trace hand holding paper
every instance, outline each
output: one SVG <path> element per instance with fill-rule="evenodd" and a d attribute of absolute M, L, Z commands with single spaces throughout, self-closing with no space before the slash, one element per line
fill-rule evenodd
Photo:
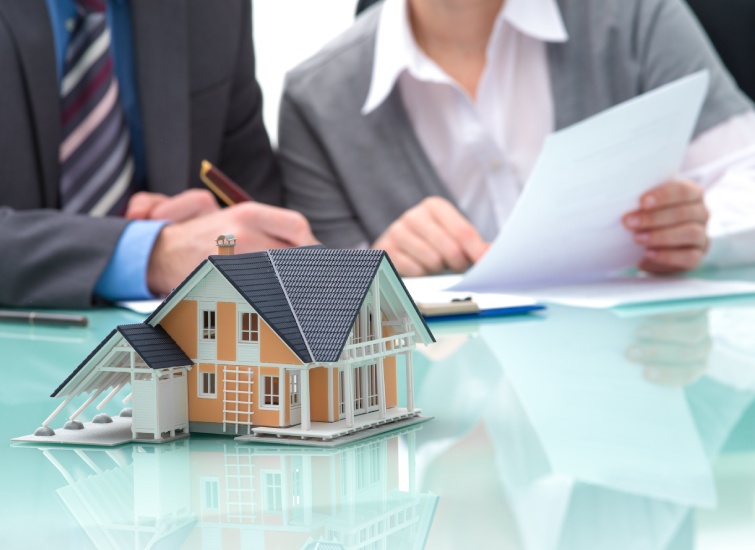
<path fill-rule="evenodd" d="M 638 267 L 642 270 L 657 274 L 667 274 L 694 269 L 699 266 L 708 247 L 709 240 L 706 229 L 708 218 L 708 212 L 703 200 L 704 190 L 694 182 L 681 180 L 674 180 L 649 191 L 641 197 L 639 209 L 624 216 L 623 223 L 633 234 L 635 243 L 645 248 L 644 256 Z"/>
<path fill-rule="evenodd" d="M 470 270 L 457 288 L 461 290 L 484 292 L 600 280 L 637 265 L 646 253 L 622 224 L 622 217 L 636 208 L 639 197 L 675 177 L 680 167 L 708 88 L 709 75 L 702 71 L 642 95 L 550 136 L 546 141 L 536 165 L 512 214 L 488 253 Z M 657 192 L 645 196 L 656 197 Z"/>

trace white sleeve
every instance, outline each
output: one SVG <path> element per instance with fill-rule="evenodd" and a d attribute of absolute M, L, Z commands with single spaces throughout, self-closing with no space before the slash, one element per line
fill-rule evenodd
<path fill-rule="evenodd" d="M 711 240 L 711 246 L 705 260 L 705 265 L 716 266 L 727 266 L 755 262 L 755 112 L 749 111 L 716 126 L 696 138 L 688 149 L 683 166 L 684 177 L 694 180 L 704 187 L 706 204 L 710 212 L 708 230 Z"/>

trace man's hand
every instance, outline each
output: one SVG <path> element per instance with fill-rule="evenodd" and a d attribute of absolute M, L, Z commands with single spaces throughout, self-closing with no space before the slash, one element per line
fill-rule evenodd
<path fill-rule="evenodd" d="M 126 219 L 141 220 L 165 220 L 175 222 L 181 222 L 218 211 L 220 208 L 214 196 L 210 191 L 203 189 L 189 189 L 175 196 L 171 197 L 159 193 L 143 192 L 135 193 L 129 201 L 125 215 Z"/>
<path fill-rule="evenodd" d="M 429 197 L 413 208 L 408 210 L 385 231 L 373 244 L 372 248 L 386 250 L 399 273 L 403 276 L 418 276 L 441 273 L 446 270 L 463 272 L 480 259 L 489 247 L 469 221 L 448 201 L 439 197 Z"/>
<path fill-rule="evenodd" d="M 703 200 L 703 189 L 698 185 L 690 181 L 677 180 L 668 182 L 645 193 L 640 200 L 640 208 L 624 216 L 622 221 L 626 228 L 633 233 L 635 242 L 645 248 L 644 257 L 638 268 L 656 274 L 667 274 L 695 269 L 702 261 L 709 244 L 706 228 L 709 215 Z"/>
<path fill-rule="evenodd" d="M 306 219 L 297 212 L 253 202 L 246 202 L 205 215 L 165 226 L 159 234 L 151 254 L 148 267 L 147 280 L 150 291 L 159 295 L 168 293 L 184 279 L 197 265 L 209 255 L 218 253 L 214 243 L 218 235 L 232 233 L 237 239 L 236 253 L 242 253 L 268 249 L 317 244 Z"/>

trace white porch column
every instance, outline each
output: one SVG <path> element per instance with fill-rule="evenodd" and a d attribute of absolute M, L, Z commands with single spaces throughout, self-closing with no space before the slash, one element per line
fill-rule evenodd
<path fill-rule="evenodd" d="M 280 366 L 278 374 L 278 398 L 279 420 L 279 427 L 286 426 L 285 413 L 286 409 L 285 398 L 288 392 L 284 391 L 286 384 L 286 370 Z"/>
<path fill-rule="evenodd" d="M 306 367 L 300 371 L 300 380 L 301 388 L 300 386 L 301 398 L 301 428 L 305 431 L 309 431 L 311 427 L 310 395 L 309 371 Z"/>
<path fill-rule="evenodd" d="M 159 376 L 157 371 L 152 372 L 154 407 L 155 414 L 154 423 L 155 421 L 154 430 L 154 439 L 161 439 L 161 434 L 162 424 L 161 426 L 162 419 L 159 396 L 158 383 Z"/>
<path fill-rule="evenodd" d="M 373 295 L 373 316 L 374 338 L 377 340 L 381 340 L 383 336 L 382 329 L 382 316 L 380 304 L 380 287 L 379 283 L 380 275 L 379 271 L 374 278 Z M 386 419 L 386 402 L 383 358 L 381 354 L 376 363 L 377 375 L 377 387 L 378 409 L 379 419 Z M 380 353 L 385 352 L 385 343 L 380 343 Z"/>
<path fill-rule="evenodd" d="M 344 368 L 344 398 L 346 427 L 350 428 L 354 426 L 354 398 L 353 375 L 353 367 L 348 363 Z"/>
<path fill-rule="evenodd" d="M 406 387 L 407 396 L 406 394 L 407 410 L 410 412 L 414 411 L 413 379 L 412 351 L 410 350 L 404 353 L 405 359 Z"/>
<path fill-rule="evenodd" d="M 378 411 L 380 419 L 386 419 L 386 402 L 385 389 L 384 368 L 383 357 L 380 357 L 377 361 L 376 367 L 377 369 L 377 381 L 378 385 L 377 389 L 378 393 Z"/>

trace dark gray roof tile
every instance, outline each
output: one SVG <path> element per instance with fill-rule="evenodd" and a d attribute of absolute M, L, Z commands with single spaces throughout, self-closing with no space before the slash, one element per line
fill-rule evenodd
<path fill-rule="evenodd" d="M 265 252 L 227 256 L 211 256 L 210 260 L 252 306 L 304 362 L 333 362 L 338 360 L 360 308 L 384 255 L 383 251 L 363 250 L 331 250 L 319 246 L 274 250 Z"/>
<path fill-rule="evenodd" d="M 143 323 L 128 325 L 121 325 L 116 328 L 150 368 L 155 369 L 160 369 L 173 367 L 190 366 L 194 364 L 191 360 L 161 326 L 154 327 Z"/>

